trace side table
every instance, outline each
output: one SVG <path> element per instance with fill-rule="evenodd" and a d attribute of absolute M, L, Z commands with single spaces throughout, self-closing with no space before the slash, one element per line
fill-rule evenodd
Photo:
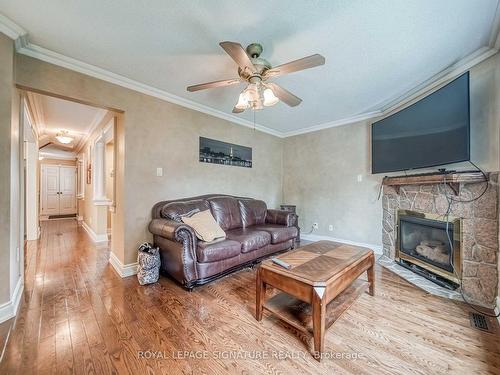
<path fill-rule="evenodd" d="M 281 210 L 289 211 L 294 213 L 297 215 L 297 219 L 295 225 L 296 229 L 297 227 L 298 234 L 296 239 L 296 243 L 300 243 L 300 229 L 298 221 L 298 216 L 296 213 L 296 205 L 289 205 L 283 204 L 279 206 Z"/>

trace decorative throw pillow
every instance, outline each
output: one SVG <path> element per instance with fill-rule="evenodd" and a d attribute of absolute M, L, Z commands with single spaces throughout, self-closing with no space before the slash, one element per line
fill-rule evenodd
<path fill-rule="evenodd" d="M 224 238 L 227 237 L 225 233 L 216 221 L 209 210 L 205 210 L 200 212 L 196 213 L 189 217 L 185 216 L 181 217 L 182 222 L 192 227 L 194 230 L 198 238 L 203 241 L 210 242 L 216 239 Z"/>

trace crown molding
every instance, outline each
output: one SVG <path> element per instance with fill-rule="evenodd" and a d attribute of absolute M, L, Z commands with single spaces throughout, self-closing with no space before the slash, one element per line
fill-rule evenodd
<path fill-rule="evenodd" d="M 426 80 L 404 94 L 396 98 L 381 104 L 381 115 L 386 116 L 397 110 L 401 109 L 405 106 L 417 99 L 426 95 L 436 90 L 467 71 L 476 65 L 498 53 L 497 49 L 489 47 L 482 47 L 459 61 L 451 65 L 437 74 Z"/>
<path fill-rule="evenodd" d="M 476 51 L 423 82 L 404 94 L 396 98 L 391 99 L 383 104 L 379 104 L 382 109 L 374 111 L 362 113 L 362 114 L 297 130 L 283 133 L 284 137 L 289 137 L 330 128 L 349 124 L 378 117 L 383 118 L 404 107 L 418 99 L 438 89 L 483 61 L 498 53 L 498 49 L 489 47 L 482 47 Z"/>
<path fill-rule="evenodd" d="M 45 117 L 43 108 L 43 104 L 42 104 L 39 96 L 31 92 L 26 92 L 26 96 L 29 109 L 30 108 L 33 121 L 39 132 L 39 136 L 46 134 Z"/>
<path fill-rule="evenodd" d="M 85 135 L 80 141 L 76 147 L 75 148 L 75 154 L 79 154 L 90 138 L 93 134 L 94 132 L 101 123 L 106 115 L 107 115 L 108 111 L 103 109 L 100 109 L 96 114 L 88 129 L 86 130 Z"/>
<path fill-rule="evenodd" d="M 16 48 L 17 52 L 40 60 L 96 78 L 151 96 L 191 109 L 241 125 L 250 128 L 258 130 L 275 136 L 282 137 L 281 132 L 275 130 L 252 122 L 241 118 L 234 115 L 225 113 L 207 106 L 178 96 L 157 88 L 142 83 L 98 67 L 72 58 L 31 43 L 27 38 L 20 38 L 16 44 Z"/>
<path fill-rule="evenodd" d="M 16 51 L 22 54 L 114 84 L 191 109 L 281 138 L 289 137 L 308 133 L 378 117 L 384 117 L 414 100 L 433 91 L 481 62 L 494 55 L 500 50 L 500 3 L 499 1 L 492 24 L 488 46 L 481 48 L 428 79 L 402 95 L 378 104 L 379 109 L 354 116 L 291 131 L 285 132 L 279 131 L 241 118 L 184 98 L 92 65 L 72 58 L 31 43 L 25 30 L 4 16 L 0 14 L 0 30 L 16 41 Z"/>
<path fill-rule="evenodd" d="M 16 40 L 22 36 L 26 35 L 28 33 L 24 29 L 11 20 L 0 13 L 0 32 L 6 35 L 10 38 L 14 40 Z"/>
<path fill-rule="evenodd" d="M 373 111 L 364 113 L 354 116 L 333 121 L 316 125 L 309 127 L 283 133 L 284 138 L 308 133 L 349 124 L 370 119 L 383 115 L 381 111 Z"/>

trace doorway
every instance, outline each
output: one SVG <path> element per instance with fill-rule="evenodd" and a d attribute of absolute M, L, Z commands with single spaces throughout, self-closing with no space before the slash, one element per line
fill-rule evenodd
<path fill-rule="evenodd" d="M 39 220 L 69 219 L 76 220 L 94 242 L 108 243 L 113 224 L 113 213 L 116 206 L 114 182 L 115 160 L 115 133 L 117 112 L 71 99 L 40 92 L 26 91 L 25 95 L 29 114 L 36 129 L 39 156 L 38 165 L 38 196 Z"/>

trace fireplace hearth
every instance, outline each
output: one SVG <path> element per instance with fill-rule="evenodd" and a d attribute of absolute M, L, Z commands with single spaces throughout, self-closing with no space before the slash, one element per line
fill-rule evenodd
<path fill-rule="evenodd" d="M 441 216 L 416 212 L 407 210 L 397 210 L 397 226 L 396 261 L 403 266 L 441 286 L 454 290 L 460 285 L 461 275 L 461 222 L 459 218 Z"/>

